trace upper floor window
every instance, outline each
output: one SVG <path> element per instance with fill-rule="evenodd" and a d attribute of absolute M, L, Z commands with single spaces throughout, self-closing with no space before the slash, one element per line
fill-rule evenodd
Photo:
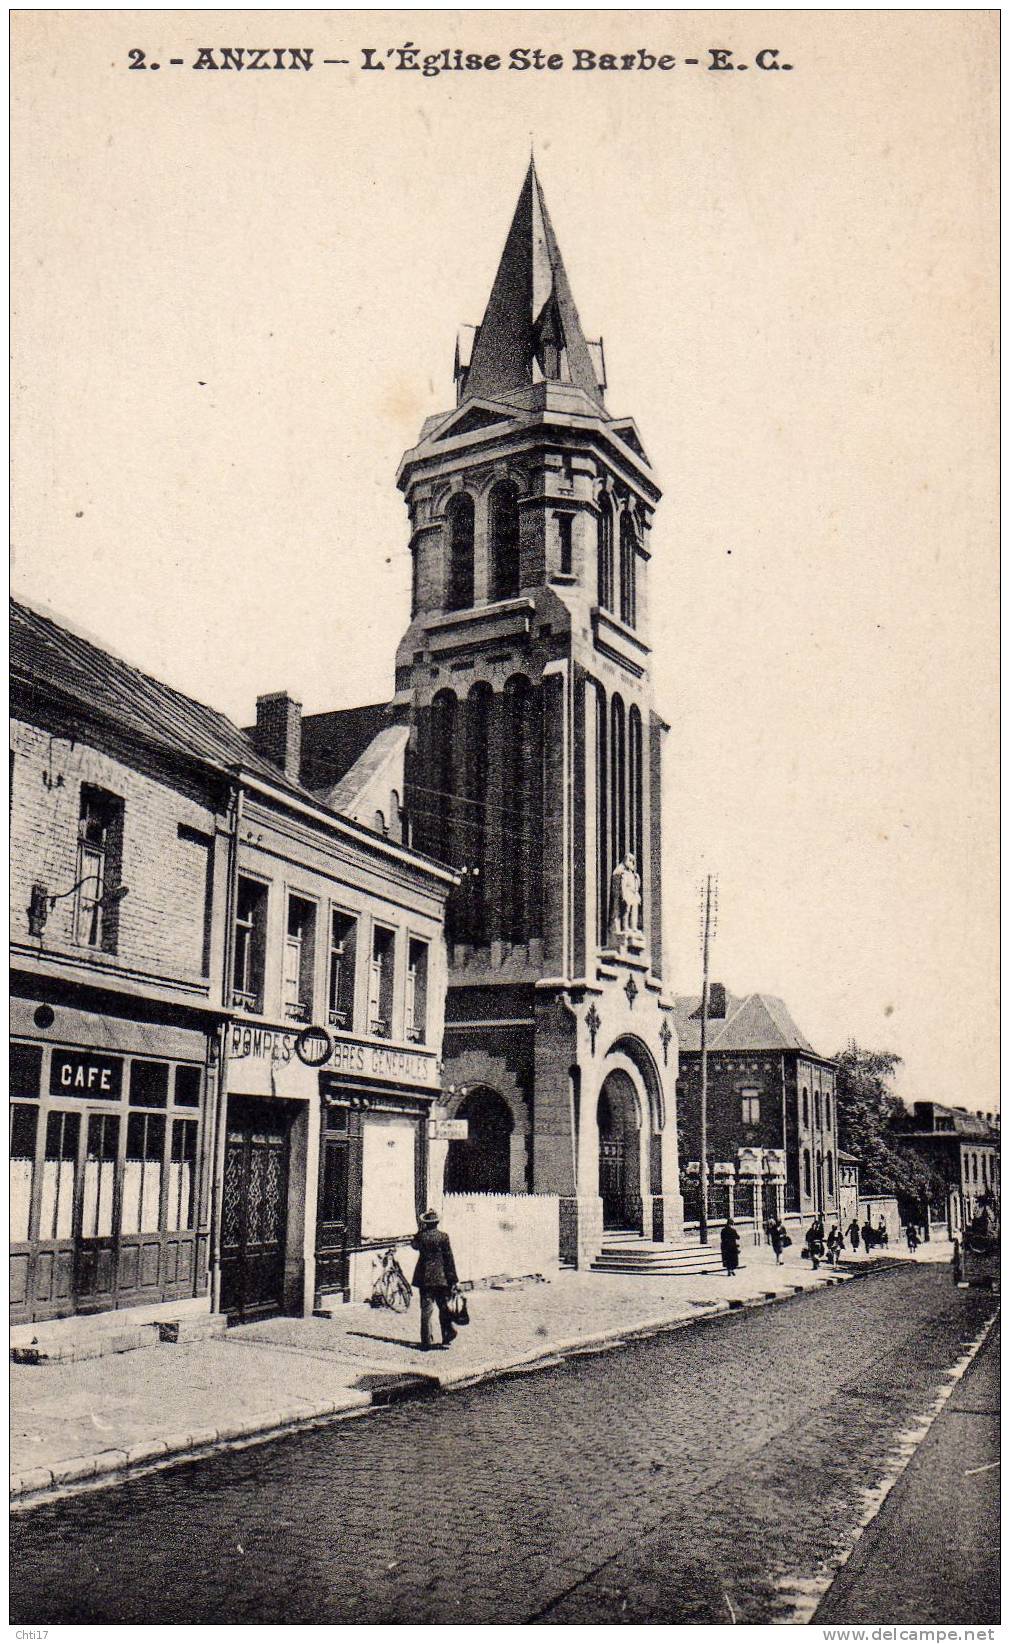
<path fill-rule="evenodd" d="M 802 1124 L 804 1128 L 809 1128 L 809 1105 L 807 1087 L 802 1087 Z"/>
<path fill-rule="evenodd" d="M 825 1126 L 829 1131 L 832 1126 L 831 1095 L 827 1092 L 824 1099 L 825 1103 Z"/>
<path fill-rule="evenodd" d="M 368 1033 L 387 1039 L 392 1036 L 392 1015 L 395 948 L 395 931 L 376 925 L 373 932 L 373 942 L 369 976 L 368 1019 Z"/>
<path fill-rule="evenodd" d="M 267 904 L 267 887 L 256 881 L 239 877 L 235 927 L 233 1004 L 252 1011 L 262 1011 Z"/>
<path fill-rule="evenodd" d="M 290 1020 L 308 1022 L 312 1018 L 315 966 L 315 923 L 316 913 L 314 904 L 293 894 L 288 900 L 288 914 L 284 961 L 283 986 L 283 1009 L 285 1017 Z"/>
<path fill-rule="evenodd" d="M 600 608 L 609 611 L 613 609 L 614 595 L 613 511 L 609 497 L 604 493 L 600 497 L 597 530 L 597 602 Z"/>
<path fill-rule="evenodd" d="M 821 1107 L 821 1096 L 819 1091 L 814 1093 L 814 1104 L 815 1124 L 816 1128 L 820 1129 L 822 1124 Z"/>
<path fill-rule="evenodd" d="M 489 502 L 492 598 L 498 600 L 518 594 L 520 586 L 520 547 L 518 491 L 510 481 L 504 481 L 492 487 Z"/>
<path fill-rule="evenodd" d="M 634 520 L 628 511 L 624 510 L 621 515 L 620 538 L 620 600 L 619 609 L 621 621 L 633 629 L 636 625 L 637 605 L 636 575 L 637 569 L 637 544 Z"/>
<path fill-rule="evenodd" d="M 760 1121 L 760 1095 L 758 1090 L 754 1088 L 745 1088 L 741 1093 L 743 1123 L 747 1125 L 757 1125 Z"/>
<path fill-rule="evenodd" d="M 329 1025 L 343 1031 L 353 1031 L 354 1019 L 355 967 L 357 934 L 357 919 L 338 910 L 332 914 L 329 971 L 328 1008 Z"/>
<path fill-rule="evenodd" d="M 451 610 L 466 609 L 474 604 L 474 500 L 466 491 L 453 495 L 447 509 L 449 568 L 447 608 Z"/>
<path fill-rule="evenodd" d="M 412 938 L 409 942 L 405 1018 L 405 1034 L 408 1041 L 424 1045 L 427 1037 L 427 993 L 428 943 Z"/>
<path fill-rule="evenodd" d="M 812 1190 L 811 1171 L 811 1163 L 809 1150 L 804 1149 L 802 1157 L 803 1159 L 803 1183 L 805 1196 L 809 1198 Z"/>
<path fill-rule="evenodd" d="M 78 885 L 75 913 L 75 938 L 78 943 L 113 953 L 117 948 L 119 902 L 110 899 L 106 901 L 107 894 L 117 888 L 121 877 L 124 805 L 121 799 L 98 788 L 81 786 L 76 880 Z"/>

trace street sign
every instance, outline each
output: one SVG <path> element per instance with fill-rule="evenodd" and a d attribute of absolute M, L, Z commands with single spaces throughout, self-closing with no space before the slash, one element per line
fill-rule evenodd
<path fill-rule="evenodd" d="M 436 1118 L 431 1118 L 428 1122 L 428 1140 L 456 1141 L 464 1141 L 468 1139 L 468 1120 L 455 1120 Z"/>

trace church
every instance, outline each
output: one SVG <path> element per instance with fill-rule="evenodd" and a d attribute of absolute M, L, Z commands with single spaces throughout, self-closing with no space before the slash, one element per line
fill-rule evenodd
<path fill-rule="evenodd" d="M 668 1241 L 682 1232 L 675 1101 L 679 1046 L 663 977 L 661 765 L 666 725 L 651 701 L 649 599 L 652 522 L 662 495 L 634 420 L 608 410 L 603 345 L 584 334 L 535 166 L 530 162 L 481 324 L 461 327 L 454 352 L 455 406 L 426 420 L 395 476 L 406 505 L 412 566 L 411 622 L 396 652 L 394 697 L 388 703 L 302 717 L 297 703 L 276 694 L 257 703 L 256 743 L 335 809 L 452 867 L 460 879 L 447 909 L 449 982 L 442 1061 L 443 1097 L 449 1116 L 467 1122 L 467 1139 L 450 1141 L 444 1166 L 446 1191 L 558 1195 L 562 1259 L 587 1267 L 600 1253 L 605 1228 Z"/>

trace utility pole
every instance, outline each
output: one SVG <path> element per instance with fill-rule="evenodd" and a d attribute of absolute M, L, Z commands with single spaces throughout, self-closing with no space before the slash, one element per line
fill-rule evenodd
<path fill-rule="evenodd" d="M 706 876 L 703 897 L 702 933 L 702 949 L 703 969 L 701 1007 L 700 1052 L 701 1091 L 700 1098 L 700 1193 L 699 1238 L 702 1245 L 708 1244 L 708 1160 L 707 1137 L 707 1035 L 709 952 L 712 923 L 712 875 Z"/>

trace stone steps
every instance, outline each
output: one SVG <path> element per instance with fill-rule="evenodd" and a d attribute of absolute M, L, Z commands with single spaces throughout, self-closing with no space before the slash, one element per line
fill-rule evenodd
<path fill-rule="evenodd" d="M 591 1265 L 591 1271 L 654 1276 L 687 1276 L 722 1272 L 722 1263 L 718 1244 L 705 1247 L 695 1243 L 657 1243 L 634 1237 L 605 1235 L 602 1251 Z"/>
<path fill-rule="evenodd" d="M 10 1361 L 22 1365 L 42 1365 L 82 1361 L 167 1344 L 180 1344 L 224 1336 L 228 1323 L 224 1314 L 173 1315 L 170 1305 L 162 1318 L 135 1320 L 115 1312 L 91 1316 L 80 1316 L 17 1327 L 11 1331 Z"/>

